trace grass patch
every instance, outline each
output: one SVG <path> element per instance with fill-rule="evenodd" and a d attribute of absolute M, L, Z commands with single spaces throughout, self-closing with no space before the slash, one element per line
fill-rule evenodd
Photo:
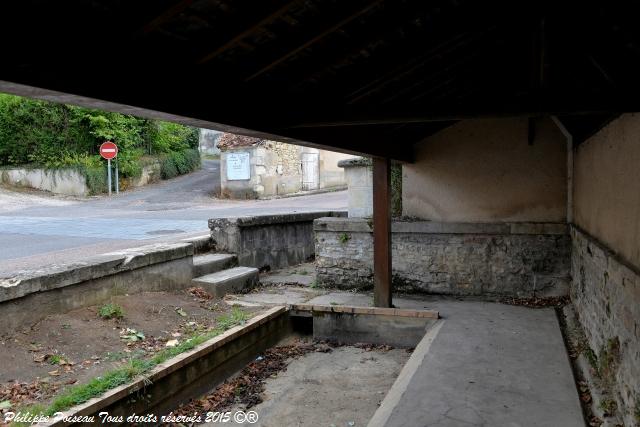
<path fill-rule="evenodd" d="M 600 402 L 599 406 L 606 416 L 611 416 L 616 413 L 617 408 L 617 404 L 615 400 L 611 399 L 605 399 Z"/>
<path fill-rule="evenodd" d="M 99 317 L 106 319 L 111 319 L 113 318 L 120 319 L 124 317 L 124 312 L 121 306 L 112 303 L 108 303 L 100 307 L 98 313 Z"/>
<path fill-rule="evenodd" d="M 62 356 L 55 354 L 51 356 L 50 356 L 48 360 L 48 362 L 52 365 L 60 365 L 64 360 Z"/>
<path fill-rule="evenodd" d="M 586 347 L 582 352 L 592 368 L 598 373 L 599 369 L 598 368 L 598 362 L 597 357 L 595 353 L 590 347 Z"/>
<path fill-rule="evenodd" d="M 57 412 L 63 411 L 87 401 L 92 398 L 99 396 L 111 389 L 129 383 L 135 378 L 148 372 L 158 365 L 180 354 L 190 350 L 210 339 L 233 327 L 244 323 L 250 317 L 238 308 L 233 308 L 231 313 L 218 318 L 216 328 L 200 334 L 196 333 L 175 347 L 164 349 L 154 355 L 149 359 L 131 359 L 122 366 L 93 379 L 86 383 L 68 388 L 61 394 L 47 407 L 40 407 L 30 406 L 21 412 L 50 416 Z"/>

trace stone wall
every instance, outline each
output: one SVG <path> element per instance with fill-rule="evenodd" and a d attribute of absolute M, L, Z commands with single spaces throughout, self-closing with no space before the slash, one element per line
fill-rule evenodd
<path fill-rule="evenodd" d="M 567 295 L 570 279 L 570 241 L 565 224 L 504 223 L 486 224 L 462 223 L 417 222 L 394 222 L 392 226 L 393 284 L 396 291 L 421 292 L 455 295 L 499 295 L 524 297 Z M 319 285 L 343 288 L 372 288 L 373 239 L 370 220 L 354 218 L 320 218 L 313 223 L 316 236 L 316 268 Z"/>
<path fill-rule="evenodd" d="M 67 264 L 45 266 L 37 270 L 29 271 L 21 271 L 10 277 L 0 277 L 0 335 L 12 332 L 17 328 L 36 323 L 46 316 L 106 302 L 113 296 L 150 291 L 165 291 L 183 289 L 191 285 L 193 263 L 192 259 L 194 246 L 190 243 L 177 243 L 173 244 L 157 244 L 94 256 L 82 262 Z"/>
<path fill-rule="evenodd" d="M 209 226 L 211 233 L 212 243 L 216 252 L 236 253 L 240 265 L 261 268 L 273 269 L 285 267 L 302 263 L 314 257 L 315 249 L 313 230 L 313 221 L 318 218 L 330 216 L 344 216 L 345 212 L 322 211 L 315 212 L 275 215 L 252 216 L 233 218 L 218 218 L 209 220 Z"/>
<path fill-rule="evenodd" d="M 601 372 L 617 394 L 616 398 L 620 412 L 625 420 L 625 425 L 631 426 L 640 424 L 640 271 L 622 260 L 594 238 L 577 227 L 571 229 L 572 243 L 572 269 L 573 283 L 571 287 L 571 297 L 580 321 L 584 328 L 590 346 L 597 357 Z"/>
<path fill-rule="evenodd" d="M 86 184 L 85 176 L 77 170 L 72 169 L 49 170 L 45 169 L 12 168 L 0 170 L 0 182 L 7 185 L 32 188 L 51 192 L 57 194 L 76 196 L 85 196 L 89 194 L 89 190 Z"/>
<path fill-rule="evenodd" d="M 255 199 L 299 192 L 302 185 L 300 158 L 301 147 L 293 145 L 270 141 L 265 141 L 264 143 L 247 146 L 228 148 L 221 152 L 221 191 L 223 197 L 238 199 Z M 227 180 L 227 155 L 233 152 L 249 152 L 250 170 L 250 178 L 246 180 Z"/>

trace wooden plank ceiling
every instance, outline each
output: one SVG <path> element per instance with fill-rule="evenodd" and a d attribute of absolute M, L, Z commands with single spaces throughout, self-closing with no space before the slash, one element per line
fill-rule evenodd
<path fill-rule="evenodd" d="M 590 2 L 435 0 L 103 0 L 62 2 L 22 0 L 0 4 L 0 34 L 5 42 L 0 61 L 0 90 L 21 91 L 7 82 L 56 91 L 178 116 L 196 124 L 207 123 L 252 135 L 274 135 L 323 147 L 411 161 L 414 143 L 462 118 L 559 115 L 580 142 L 619 113 L 640 110 L 640 29 L 634 21 L 637 15 L 625 1 Z M 81 98 L 53 96 L 49 98 L 87 104 Z"/>

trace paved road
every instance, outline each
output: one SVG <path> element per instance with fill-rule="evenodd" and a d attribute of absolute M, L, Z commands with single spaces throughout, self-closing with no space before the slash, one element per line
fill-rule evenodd
<path fill-rule="evenodd" d="M 0 275 L 5 277 L 18 270 L 38 268 L 42 265 L 80 260 L 87 256 L 160 241 L 175 240 L 189 236 L 208 233 L 207 222 L 208 218 L 273 213 L 300 212 L 327 209 L 346 209 L 346 192 L 339 192 L 261 201 L 241 201 L 221 200 L 213 197 L 219 190 L 219 162 L 215 160 L 205 160 L 201 171 L 111 197 L 97 197 L 84 200 L 49 196 L 34 192 L 15 192 L 0 188 Z"/>

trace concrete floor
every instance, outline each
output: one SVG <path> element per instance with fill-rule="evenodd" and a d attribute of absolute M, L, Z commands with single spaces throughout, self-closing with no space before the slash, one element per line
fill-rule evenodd
<path fill-rule="evenodd" d="M 249 409 L 259 414 L 259 421 L 252 424 L 244 422 L 243 426 L 278 427 L 287 426 L 306 427 L 329 426 L 366 426 L 410 356 L 404 349 L 396 349 L 385 351 L 376 350 L 368 351 L 354 347 L 338 347 L 329 353 L 309 353 L 290 362 L 286 369 L 266 381 L 263 402 Z M 245 410 L 241 407 L 231 409 L 232 414 L 236 410 Z M 352 387 L 356 377 L 358 387 Z"/>
<path fill-rule="evenodd" d="M 576 427 L 585 425 L 571 367 L 554 309 L 534 309 L 481 301 L 470 301 L 431 297 L 403 296 L 394 298 L 394 306 L 402 308 L 426 308 L 439 310 L 443 321 L 431 345 L 417 363 L 415 371 L 404 384 L 396 384 L 392 390 L 399 398 L 385 416 L 384 425 L 391 427 L 410 426 L 414 427 L 475 426 L 523 426 Z M 372 296 L 366 293 L 332 292 L 282 286 L 234 297 L 254 303 L 274 304 L 306 302 L 316 304 L 371 306 Z"/>

